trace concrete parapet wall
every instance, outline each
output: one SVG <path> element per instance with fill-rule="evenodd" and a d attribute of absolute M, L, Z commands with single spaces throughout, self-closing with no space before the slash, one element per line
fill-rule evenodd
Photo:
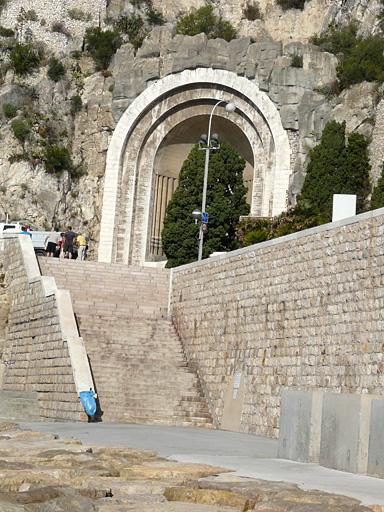
<path fill-rule="evenodd" d="M 343 471 L 380 476 L 384 476 L 384 438 L 382 425 L 384 416 L 384 398 L 369 394 L 361 394 L 329 393 L 318 390 L 304 391 L 283 390 L 282 397 L 278 457 L 304 462 L 319 463 L 323 466 Z"/>
<path fill-rule="evenodd" d="M 211 411 L 217 423 L 222 424 L 226 389 L 237 371 L 243 374 L 245 389 L 238 430 L 274 437 L 278 435 L 281 388 L 308 390 L 315 388 L 340 393 L 383 395 L 384 373 L 383 339 L 384 311 L 384 208 L 351 218 L 243 249 L 199 263 L 190 264 L 173 270 L 171 309 L 175 324 L 182 339 L 190 362 L 196 366 L 205 389 Z"/>
<path fill-rule="evenodd" d="M 42 276 L 29 238 L 22 234 L 18 238 L 5 240 L 4 265 L 10 300 L 9 320 L 6 347 L 3 355 L 4 371 L 2 389 L 8 390 L 34 392 L 38 394 L 40 416 L 44 418 L 70 420 L 85 420 L 86 416 L 79 401 L 78 392 L 85 389 L 94 388 L 91 377 L 88 362 L 84 365 L 86 358 L 85 351 L 79 352 L 78 347 L 82 342 L 78 334 L 70 300 L 61 296 L 66 290 L 58 290 L 53 278 Z"/>

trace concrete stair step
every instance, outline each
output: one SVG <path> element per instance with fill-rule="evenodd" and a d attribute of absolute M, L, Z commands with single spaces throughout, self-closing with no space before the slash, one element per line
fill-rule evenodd
<path fill-rule="evenodd" d="M 38 397 L 37 393 L 8 390 L 0 390 L 0 418 L 12 420 L 17 420 L 40 421 Z"/>

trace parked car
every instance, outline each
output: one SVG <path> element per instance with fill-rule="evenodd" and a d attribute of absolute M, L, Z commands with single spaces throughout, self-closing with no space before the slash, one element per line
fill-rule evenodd
<path fill-rule="evenodd" d="M 4 235 L 5 237 L 13 235 L 23 233 L 22 228 L 28 224 L 28 231 L 31 235 L 32 242 L 36 255 L 46 255 L 45 246 L 45 241 L 47 237 L 50 233 L 50 231 L 44 231 L 34 230 L 27 222 L 19 221 L 14 221 L 10 222 L 0 222 L 0 234 Z"/>

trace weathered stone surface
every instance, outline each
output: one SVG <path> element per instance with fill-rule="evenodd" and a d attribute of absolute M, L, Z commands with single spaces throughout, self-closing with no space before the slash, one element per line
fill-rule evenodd
<path fill-rule="evenodd" d="M 244 512 L 253 509 L 256 500 L 250 499 L 230 491 L 213 489 L 198 489 L 187 487 L 171 487 L 165 489 L 164 496 L 170 501 L 176 501 L 196 503 L 210 505 L 216 505 L 232 507 Z"/>
<path fill-rule="evenodd" d="M 15 425 L 0 423 L 0 430 L 9 433 L 9 439 L 0 441 L 0 451 L 8 461 L 14 464 L 28 464 L 34 468 L 28 471 L 0 468 L 0 510 L 6 512 L 138 512 L 244 512 L 249 510 L 275 512 L 297 511 L 308 512 L 381 512 L 381 507 L 363 507 L 355 500 L 348 498 L 315 491 L 302 491 L 294 485 L 281 482 L 270 482 L 239 477 L 224 473 L 214 476 L 224 470 L 203 465 L 182 464 L 157 458 L 154 453 L 128 449 L 87 447 L 78 442 L 55 439 L 50 435 L 19 430 Z M 119 476 L 115 470 L 122 465 L 127 470 L 131 468 L 135 471 L 133 479 Z M 146 470 L 150 467 L 157 469 L 152 475 Z M 72 460 L 71 468 L 62 464 Z M 104 466 L 104 476 L 98 470 Z M 144 472 L 139 473 L 140 466 Z M 199 477 L 211 474 L 205 478 Z"/>

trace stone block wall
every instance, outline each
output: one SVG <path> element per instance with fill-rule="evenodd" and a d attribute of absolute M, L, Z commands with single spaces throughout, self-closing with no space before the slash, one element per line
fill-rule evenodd
<path fill-rule="evenodd" d="M 190 362 L 197 367 L 213 416 L 219 426 L 222 422 L 225 395 L 235 373 L 241 373 L 245 389 L 238 430 L 273 437 L 278 435 L 280 396 L 282 387 L 301 390 L 319 388 L 337 393 L 341 392 L 383 394 L 384 376 L 384 208 L 375 211 L 233 252 L 229 254 L 174 269 L 171 302 L 172 314 Z"/>
<path fill-rule="evenodd" d="M 2 390 L 33 391 L 38 393 L 40 410 L 40 416 L 44 419 L 80 420 L 86 418 L 78 399 L 67 342 L 64 338 L 60 321 L 55 293 L 46 296 L 41 277 L 29 278 L 28 267 L 23 257 L 22 247 L 18 239 L 6 240 L 4 252 L 4 264 L 10 302 L 10 308 L 6 348 L 3 355 L 4 372 Z M 36 258 L 33 263 L 37 265 Z"/>

